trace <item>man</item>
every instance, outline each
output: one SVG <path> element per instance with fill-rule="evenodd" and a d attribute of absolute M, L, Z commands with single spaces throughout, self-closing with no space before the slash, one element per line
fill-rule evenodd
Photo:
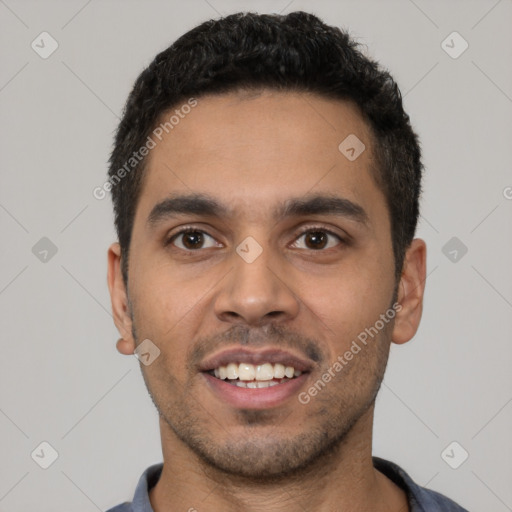
<path fill-rule="evenodd" d="M 132 502 L 117 506 L 110 512 L 239 511 L 463 511 L 450 499 L 417 486 L 399 466 L 372 456 L 372 427 L 375 399 L 384 374 L 391 342 L 402 344 L 412 339 L 420 323 L 426 268 L 426 246 L 415 237 L 422 172 L 419 144 L 402 107 L 400 92 L 389 74 L 362 54 L 348 35 L 308 14 L 297 12 L 284 16 L 237 14 L 205 23 L 190 31 L 159 55 L 139 77 L 129 97 L 111 155 L 108 188 L 112 190 L 119 241 L 108 249 L 108 279 L 115 322 L 122 336 L 116 347 L 123 354 L 138 354 L 147 389 L 159 413 L 164 463 L 149 467 L 141 477 Z"/>

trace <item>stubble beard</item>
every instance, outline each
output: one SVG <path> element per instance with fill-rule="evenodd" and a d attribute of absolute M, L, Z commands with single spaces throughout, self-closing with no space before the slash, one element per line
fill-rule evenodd
<path fill-rule="evenodd" d="M 162 375 L 160 388 L 166 391 L 161 394 L 152 388 L 143 370 L 146 387 L 159 414 L 173 435 L 177 438 L 195 455 L 205 471 L 229 476 L 235 479 L 264 483 L 275 483 L 282 479 L 301 478 L 325 465 L 325 459 L 337 456 L 354 427 L 373 406 L 385 372 L 390 345 L 382 338 L 371 343 L 379 343 L 369 374 L 363 376 L 372 379 L 370 385 L 357 376 L 350 381 L 351 375 L 358 372 L 358 365 L 344 367 L 345 374 L 336 375 L 337 383 L 330 382 L 310 403 L 314 409 L 303 409 L 309 422 L 312 416 L 317 421 L 307 431 L 290 437 L 285 434 L 285 429 L 278 428 L 281 423 L 285 428 L 287 416 L 273 411 L 241 410 L 236 413 L 237 422 L 243 429 L 244 434 L 234 438 L 224 431 L 219 419 L 203 405 L 199 405 L 190 388 L 179 393 L 179 384 L 169 375 Z M 169 390 L 175 390 L 179 398 L 169 403 Z M 214 425 L 213 432 L 218 431 L 225 440 L 221 441 L 209 430 L 209 425 Z M 306 407 L 297 401 L 297 408 Z M 357 390 L 348 393 L 342 391 L 347 389 Z"/>
<path fill-rule="evenodd" d="M 364 415 L 373 407 L 385 373 L 394 322 L 390 322 L 371 343 L 375 345 L 365 359 L 364 347 L 362 357 L 355 355 L 359 364 L 350 364 L 310 402 L 315 408 L 305 412 L 304 417 L 319 417 L 317 424 L 305 432 L 289 437 L 279 431 L 279 423 L 284 424 L 287 418 L 272 411 L 242 410 L 237 412 L 237 419 L 247 435 L 234 439 L 222 432 L 227 440 L 220 443 L 209 431 L 208 424 L 214 424 L 216 430 L 223 430 L 219 420 L 203 406 L 198 401 L 191 393 L 193 386 L 184 387 L 167 372 L 165 362 L 160 361 L 162 370 L 156 381 L 163 393 L 153 389 L 143 367 L 142 373 L 149 394 L 159 414 L 171 433 L 192 451 L 205 471 L 224 475 L 236 479 L 263 483 L 274 483 L 284 479 L 299 479 L 324 467 L 326 459 L 337 457 L 348 436 Z M 171 393 L 180 397 L 170 404 L 169 397 Z M 133 337 L 137 340 L 135 325 L 132 315 Z M 297 407 L 304 407 L 297 399 Z"/>

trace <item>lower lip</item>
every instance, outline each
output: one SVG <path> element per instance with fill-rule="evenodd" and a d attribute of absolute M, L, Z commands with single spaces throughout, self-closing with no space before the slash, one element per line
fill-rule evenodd
<path fill-rule="evenodd" d="M 245 409 L 265 409 L 279 406 L 292 397 L 298 395 L 299 390 L 304 384 L 308 374 L 306 373 L 292 379 L 281 384 L 265 388 L 243 388 L 226 382 L 207 373 L 202 373 L 207 383 L 219 399 L 229 404 L 236 408 Z"/>

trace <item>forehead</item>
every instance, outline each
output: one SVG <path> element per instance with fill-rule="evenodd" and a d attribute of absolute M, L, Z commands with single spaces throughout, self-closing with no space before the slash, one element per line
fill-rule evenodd
<path fill-rule="evenodd" d="M 328 99 L 312 94 L 292 92 L 261 91 L 257 93 L 240 92 L 200 97 L 193 109 L 184 109 L 179 117 L 175 116 L 159 139 L 153 136 L 156 145 L 149 154 L 139 205 L 141 211 L 147 215 L 152 205 L 165 199 L 169 194 L 184 193 L 198 193 L 216 197 L 221 202 L 244 211 L 247 218 L 257 219 L 287 199 L 313 193 L 336 193 L 355 202 L 366 204 L 369 213 L 384 206 L 384 199 L 372 176 L 375 163 L 372 155 L 371 132 L 354 105 L 348 102 Z M 162 116 L 163 123 L 180 109 L 178 105 Z"/>

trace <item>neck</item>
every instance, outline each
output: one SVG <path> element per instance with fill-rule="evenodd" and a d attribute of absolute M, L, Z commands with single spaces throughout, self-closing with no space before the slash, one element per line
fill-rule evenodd
<path fill-rule="evenodd" d="M 358 512 L 370 510 L 375 511 L 395 511 L 405 512 L 409 510 L 404 492 L 373 467 L 371 447 L 373 416 L 372 406 L 359 420 L 339 445 L 299 474 L 293 475 L 270 482 L 259 482 L 226 474 L 206 465 L 181 441 L 177 439 L 164 420 L 160 419 L 164 464 L 161 476 L 157 484 L 150 492 L 150 499 L 154 512 L 194 511 L 259 512 L 263 510 L 270 512 L 301 512 L 305 510 L 316 512 L 331 510 Z"/>

